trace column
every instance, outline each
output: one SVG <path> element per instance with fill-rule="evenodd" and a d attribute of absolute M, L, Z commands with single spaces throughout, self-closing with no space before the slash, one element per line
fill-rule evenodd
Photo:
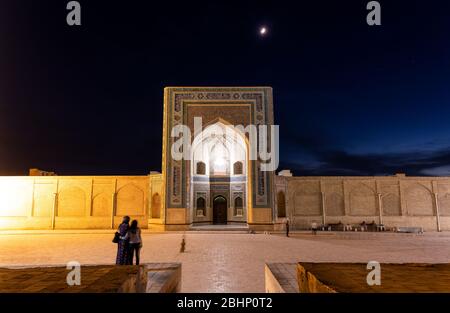
<path fill-rule="evenodd" d="M 34 216 L 35 198 L 35 181 L 33 178 L 33 185 L 31 198 L 32 200 L 31 206 L 28 212 L 28 217 L 31 218 Z"/>
<path fill-rule="evenodd" d="M 54 195 L 52 211 L 52 212 L 51 229 L 54 230 L 55 228 L 55 222 L 57 207 L 57 201 L 58 193 L 54 193 L 53 195 Z"/>
<path fill-rule="evenodd" d="M 117 184 L 117 179 L 115 179 L 114 182 L 114 189 L 112 195 L 112 199 L 111 216 L 111 229 L 114 229 L 114 219 L 116 210 L 116 206 Z"/>
<path fill-rule="evenodd" d="M 117 193 L 112 193 L 112 199 L 111 216 L 111 229 L 114 229 L 114 222 L 115 210 L 116 194 Z"/>
<path fill-rule="evenodd" d="M 327 225 L 326 224 L 326 220 L 325 203 L 325 193 L 323 192 L 321 192 L 321 196 L 322 212 L 323 226 Z"/>
<path fill-rule="evenodd" d="M 434 194 L 433 192 L 435 202 L 436 212 L 437 232 L 441 232 L 440 217 L 439 203 L 438 198 L 438 194 L 436 191 Z"/>
<path fill-rule="evenodd" d="M 383 215 L 382 198 L 382 194 L 380 193 L 376 194 L 378 195 L 378 201 L 379 217 L 379 224 L 382 225 L 383 223 Z"/>

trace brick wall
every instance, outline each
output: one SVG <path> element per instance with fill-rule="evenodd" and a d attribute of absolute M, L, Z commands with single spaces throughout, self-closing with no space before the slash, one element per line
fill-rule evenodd
<path fill-rule="evenodd" d="M 450 230 L 450 177 L 407 177 L 403 175 L 381 177 L 277 177 L 276 186 L 276 192 L 282 192 L 286 194 L 286 201 L 287 215 L 296 228 L 308 229 L 312 222 L 323 224 L 331 223 L 358 224 L 364 221 L 368 223 L 374 221 L 390 227 L 407 226 L 419 226 L 429 231 L 437 230 L 439 223 L 441 230 Z"/>
<path fill-rule="evenodd" d="M 137 219 L 143 228 L 148 228 L 149 222 L 160 223 L 164 216 L 163 212 L 161 175 L 156 174 L 147 176 L 72 176 L 28 177 L 0 177 L 0 229 L 105 229 L 117 227 L 124 215 L 128 215 L 133 219 Z"/>

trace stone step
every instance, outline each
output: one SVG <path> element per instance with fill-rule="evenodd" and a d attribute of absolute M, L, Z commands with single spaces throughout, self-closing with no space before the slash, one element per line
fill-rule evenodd
<path fill-rule="evenodd" d="M 240 225 L 203 225 L 201 226 L 192 226 L 190 227 L 190 231 L 203 232 L 208 232 L 208 233 L 213 232 L 217 232 L 224 233 L 222 232 L 230 233 L 228 232 L 239 233 L 248 233 L 249 229 L 247 225 L 244 226 Z"/>

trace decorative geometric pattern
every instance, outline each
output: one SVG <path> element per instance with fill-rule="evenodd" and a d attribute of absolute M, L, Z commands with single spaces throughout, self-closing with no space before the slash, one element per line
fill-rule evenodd
<path fill-rule="evenodd" d="M 249 124 L 258 125 L 273 125 L 273 116 L 272 93 L 271 88 L 265 87 L 234 87 L 180 88 L 174 87 L 165 89 L 164 136 L 163 160 L 166 185 L 166 206 L 170 208 L 188 208 L 188 186 L 190 179 L 189 163 L 185 161 L 176 161 L 171 158 L 170 151 L 175 139 L 170 137 L 172 127 L 183 124 L 190 126 L 192 135 L 194 131 L 192 123 L 193 117 L 191 113 L 201 112 L 203 120 L 203 127 L 209 121 L 226 116 L 225 120 L 233 125 L 241 125 L 245 126 Z M 251 161 L 252 172 L 248 176 L 254 192 L 251 198 L 251 203 L 254 208 L 260 207 L 265 208 L 272 207 L 271 187 L 273 178 L 271 173 L 260 171 L 259 161 Z M 244 125 L 242 117 L 249 117 Z M 270 141 L 266 144 L 270 147 Z"/>

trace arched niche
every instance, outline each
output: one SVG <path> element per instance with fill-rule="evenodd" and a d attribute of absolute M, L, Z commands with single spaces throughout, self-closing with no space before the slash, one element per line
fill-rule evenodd
<path fill-rule="evenodd" d="M 116 216 L 122 216 L 126 215 L 133 216 L 145 215 L 144 212 L 144 192 L 134 184 L 130 183 L 120 188 L 117 194 L 117 205 Z"/>
<path fill-rule="evenodd" d="M 94 196 L 92 203 L 92 216 L 96 216 L 100 217 L 104 216 L 108 216 L 111 214 L 112 202 L 112 196 L 107 194 L 103 192 Z"/>
<path fill-rule="evenodd" d="M 279 218 L 283 218 L 286 217 L 286 203 L 285 194 L 283 191 L 279 191 L 277 194 L 277 208 L 278 216 Z"/>
<path fill-rule="evenodd" d="M 417 216 L 430 216 L 434 215 L 433 197 L 431 192 L 428 188 L 423 185 L 419 183 L 414 183 L 408 187 L 405 191 L 405 197 L 406 207 L 408 215 Z"/>
<path fill-rule="evenodd" d="M 83 189 L 75 186 L 70 186 L 72 187 L 67 187 L 63 189 L 58 193 L 58 197 L 57 216 L 62 217 L 67 217 L 86 216 L 86 195 Z"/>
<path fill-rule="evenodd" d="M 196 203 L 197 216 L 202 216 L 202 217 L 206 216 L 206 201 L 204 197 L 202 196 L 201 196 L 197 198 Z"/>
<path fill-rule="evenodd" d="M 161 197 L 159 193 L 154 193 L 152 196 L 151 210 L 151 214 L 152 218 L 160 218 L 161 210 Z"/>
<path fill-rule="evenodd" d="M 247 144 L 244 135 L 233 127 L 224 123 L 223 121 L 220 121 L 208 126 L 194 138 L 191 149 L 191 174 L 192 176 L 205 174 L 211 176 L 234 176 L 236 170 L 241 173 L 235 175 L 246 175 L 246 165 L 248 160 L 247 153 Z M 204 172 L 203 170 L 204 163 Z"/>
<path fill-rule="evenodd" d="M 359 183 L 351 190 L 350 195 L 350 209 L 351 215 L 356 216 L 374 216 L 378 215 L 377 210 L 377 197 L 373 189 L 369 187 L 363 183 Z"/>

